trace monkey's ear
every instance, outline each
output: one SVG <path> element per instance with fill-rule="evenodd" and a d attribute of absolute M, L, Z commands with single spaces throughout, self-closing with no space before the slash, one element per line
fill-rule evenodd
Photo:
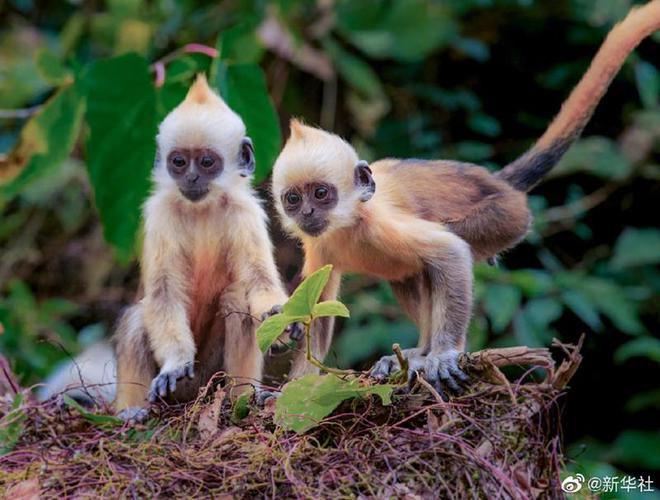
<path fill-rule="evenodd" d="M 376 186 L 375 182 L 373 178 L 371 169 L 366 161 L 361 160 L 356 163 L 354 174 L 354 183 L 356 187 L 362 191 L 360 198 L 361 202 L 365 202 L 372 198 L 375 192 Z"/>
<path fill-rule="evenodd" d="M 243 177 L 248 177 L 254 173 L 256 164 L 255 165 L 254 149 L 250 137 L 246 137 L 242 140 L 239 152 L 238 162 L 240 175 Z"/>

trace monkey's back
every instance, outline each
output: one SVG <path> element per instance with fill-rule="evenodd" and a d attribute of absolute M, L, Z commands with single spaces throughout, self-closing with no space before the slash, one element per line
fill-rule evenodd
<path fill-rule="evenodd" d="M 506 182 L 496 178 L 485 168 L 472 164 L 441 160 L 404 160 L 386 159 L 371 164 L 377 188 L 375 194 L 389 198 L 389 202 L 425 220 L 441 223 L 471 245 L 476 260 L 486 259 L 514 246 L 524 237 L 529 228 L 531 217 L 525 194 L 516 190 Z"/>

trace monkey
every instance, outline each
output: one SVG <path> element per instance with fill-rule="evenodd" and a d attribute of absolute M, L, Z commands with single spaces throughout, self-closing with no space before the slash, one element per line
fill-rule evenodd
<path fill-rule="evenodd" d="M 263 360 L 256 341 L 255 329 L 260 320 L 279 311 L 287 296 L 276 267 L 264 209 L 249 183 L 255 168 L 254 150 L 242 119 L 210 88 L 204 75 L 200 73 L 181 103 L 167 115 L 159 126 L 155 163 L 152 174 L 154 188 L 143 207 L 144 237 L 141 261 L 141 291 L 139 300 L 120 317 L 114 338 L 117 362 L 117 393 L 115 403 L 119 416 L 127 420 L 142 420 L 148 413 L 148 404 L 160 398 L 177 401 L 190 401 L 215 372 L 222 370 L 236 381 L 231 394 L 238 394 L 261 380 Z"/>
<path fill-rule="evenodd" d="M 419 332 L 418 346 L 404 351 L 412 380 L 419 371 L 441 393 L 444 387 L 456 392 L 468 377 L 458 366 L 459 355 L 464 351 L 473 298 L 473 262 L 490 260 L 519 243 L 528 232 L 532 219 L 526 193 L 539 183 L 580 135 L 601 98 L 628 55 L 643 39 L 660 28 L 660 0 L 654 0 L 629 13 L 607 36 L 588 69 L 543 134 L 527 152 L 494 174 L 477 165 L 448 160 L 384 159 L 370 164 L 360 159 L 352 146 L 336 135 L 292 119 L 290 136 L 274 165 L 272 180 L 272 194 L 284 231 L 301 240 L 304 253 L 303 278 L 327 263 L 333 265 L 332 274 L 320 300 L 332 300 L 338 296 L 342 273 L 362 273 L 388 281 L 402 309 L 414 322 Z M 332 337 L 333 318 L 324 318 L 313 325 L 312 351 L 319 360 L 327 355 Z M 400 368 L 396 356 L 383 356 L 373 367 L 370 374 L 381 380 Z M 299 354 L 292 363 L 289 377 L 294 378 L 317 370 Z"/>

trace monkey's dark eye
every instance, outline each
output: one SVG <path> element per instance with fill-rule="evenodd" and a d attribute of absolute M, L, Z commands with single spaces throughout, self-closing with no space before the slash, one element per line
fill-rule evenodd
<path fill-rule="evenodd" d="M 321 187 L 316 188 L 314 194 L 315 198 L 321 200 L 326 198 L 328 194 L 328 189 L 325 187 L 321 186 Z"/>
<path fill-rule="evenodd" d="M 180 168 L 184 167 L 186 164 L 186 159 L 181 155 L 177 155 L 172 158 L 172 163 L 175 167 Z"/>
<path fill-rule="evenodd" d="M 202 167 L 207 169 L 212 167 L 215 163 L 215 159 L 213 157 L 206 155 L 204 155 L 200 160 L 200 164 Z"/>
<path fill-rule="evenodd" d="M 294 205 L 298 204 L 301 200 L 301 199 L 300 195 L 294 192 L 289 192 L 286 196 L 286 200 L 290 205 Z"/>

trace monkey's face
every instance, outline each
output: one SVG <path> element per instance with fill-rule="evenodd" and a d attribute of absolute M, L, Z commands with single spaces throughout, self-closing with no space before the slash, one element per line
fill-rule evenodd
<path fill-rule="evenodd" d="M 290 187 L 281 194 L 281 202 L 287 216 L 293 219 L 302 231 L 311 236 L 319 236 L 328 228 L 330 212 L 337 206 L 338 200 L 337 188 L 332 183 L 310 182 L 303 185 Z"/>
<path fill-rule="evenodd" d="M 168 153 L 166 166 L 169 174 L 175 182 L 181 194 L 190 201 L 195 202 L 202 200 L 206 197 L 223 172 L 225 165 L 225 159 L 221 153 L 212 148 L 191 148 L 175 147 Z M 248 176 L 254 169 L 254 156 L 252 144 L 249 138 L 244 138 L 240 145 L 238 157 L 235 162 L 241 175 Z"/>
<path fill-rule="evenodd" d="M 211 183 L 223 170 L 223 159 L 215 150 L 202 148 L 198 149 L 177 148 L 172 150 L 167 157 L 167 169 L 170 175 L 176 182 L 180 193 L 189 200 L 195 202 L 204 198 L 209 192 Z"/>
<path fill-rule="evenodd" d="M 340 190 L 333 183 L 325 181 L 311 181 L 303 184 L 295 184 L 282 190 L 280 196 L 280 203 L 285 216 L 294 221 L 298 228 L 307 235 L 317 238 L 329 229 L 343 227 L 342 220 L 348 217 L 341 210 Z M 374 195 L 375 185 L 371 170 L 365 161 L 358 161 L 354 169 L 353 182 L 348 196 L 362 202 L 368 201 Z M 351 201 L 344 200 L 345 204 L 353 206 Z M 344 211 L 348 207 L 343 207 Z"/>

